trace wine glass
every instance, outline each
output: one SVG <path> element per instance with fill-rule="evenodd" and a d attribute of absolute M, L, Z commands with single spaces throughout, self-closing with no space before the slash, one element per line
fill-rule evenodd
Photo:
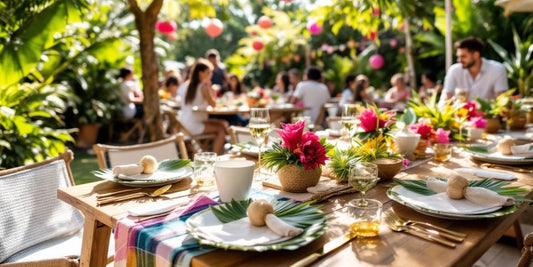
<path fill-rule="evenodd" d="M 361 198 L 355 200 L 356 205 L 361 206 L 366 206 L 369 204 L 365 198 L 366 191 L 370 189 L 376 185 L 378 180 L 378 174 L 377 165 L 373 163 L 365 162 L 358 162 L 350 168 L 349 173 L 348 180 L 349 184 L 357 190 L 361 192 Z"/>
<path fill-rule="evenodd" d="M 355 104 L 347 104 L 343 106 L 343 110 L 341 118 L 341 123 L 346 130 L 348 131 L 350 138 L 351 141 L 357 129 L 357 126 L 360 122 L 357 115 L 359 105 Z"/>
<path fill-rule="evenodd" d="M 261 180 L 261 155 L 262 147 L 265 142 L 265 140 L 268 135 L 270 128 L 270 121 L 269 112 L 267 108 L 251 108 L 250 113 L 250 118 L 248 126 L 249 126 L 250 132 L 252 136 L 256 141 L 258 146 L 258 167 L 257 176 L 258 180 Z"/>

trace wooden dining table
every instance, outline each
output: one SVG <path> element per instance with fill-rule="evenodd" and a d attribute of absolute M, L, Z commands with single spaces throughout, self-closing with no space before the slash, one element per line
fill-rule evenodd
<path fill-rule="evenodd" d="M 290 122 L 291 118 L 298 114 L 310 109 L 309 107 L 296 106 L 291 104 L 283 104 L 279 105 L 268 106 L 265 108 L 268 108 L 271 122 Z M 217 107 L 197 108 L 192 111 L 206 113 L 210 115 L 227 115 L 246 114 L 250 114 L 250 108 L 246 106 L 239 107 Z"/>
<path fill-rule="evenodd" d="M 423 221 L 467 234 L 466 239 L 455 248 L 450 248 L 403 233 L 391 231 L 382 221 L 378 238 L 356 238 L 315 262 L 312 266 L 372 266 L 376 265 L 397 266 L 470 266 L 488 250 L 513 225 L 528 206 L 528 203 L 519 203 L 517 211 L 503 217 L 469 220 L 461 220 L 443 219 L 425 215 L 389 199 L 385 193 L 392 181 L 383 181 L 367 192 L 367 197 L 381 201 L 385 210 L 393 209 L 401 218 Z M 111 181 L 101 181 L 58 189 L 58 198 L 81 210 L 85 216 L 82 252 L 80 262 L 81 266 L 105 266 L 110 235 L 118 220 L 126 216 L 129 209 L 151 200 L 147 197 L 101 206 L 96 206 L 96 195 L 128 188 Z M 321 209 L 327 213 L 328 227 L 323 235 L 309 244 L 296 250 L 286 250 L 259 252 L 249 252 L 219 249 L 194 257 L 190 263 L 194 266 L 289 266 L 321 248 L 324 244 L 333 239 L 349 233 L 349 219 L 347 209 L 347 203 L 360 195 L 356 193 L 331 198 L 322 203 Z M 477 167 L 476 163 L 470 160 L 466 154 L 456 151 L 449 162 L 439 163 L 432 160 L 416 167 L 403 171 L 396 176 L 397 179 L 423 179 L 429 177 L 447 177 L 458 167 Z M 511 185 L 528 188 L 527 198 L 533 198 L 533 174 L 513 172 L 517 178 Z M 174 185 L 167 197 L 178 196 L 189 193 L 188 180 Z M 464 175 L 469 179 L 480 179 L 473 176 Z M 154 189 L 142 189 L 149 193 Z M 262 189 L 272 192 L 271 187 Z M 260 189 L 262 185 L 255 185 Z"/>

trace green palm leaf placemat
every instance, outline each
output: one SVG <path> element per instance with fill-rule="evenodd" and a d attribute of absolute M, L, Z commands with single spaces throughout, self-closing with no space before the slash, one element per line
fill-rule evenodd
<path fill-rule="evenodd" d="M 200 238 L 195 232 L 194 227 L 187 223 L 187 231 L 202 244 L 209 245 L 221 248 L 248 251 L 255 251 L 278 250 L 282 249 L 289 250 L 294 250 L 311 242 L 323 234 L 327 226 L 327 220 L 324 213 L 317 207 L 308 205 L 310 203 L 300 203 L 276 200 L 272 202 L 275 215 L 282 219 L 286 222 L 296 227 L 304 229 L 303 233 L 291 239 L 277 243 L 251 246 L 237 246 L 218 243 Z M 206 212 L 211 212 L 219 219 L 221 223 L 228 223 L 232 221 L 247 217 L 246 211 L 248 206 L 253 200 L 250 199 L 242 201 L 233 201 L 229 203 L 225 203 L 212 207 L 208 210 L 195 214 L 190 219 L 199 216 Z"/>

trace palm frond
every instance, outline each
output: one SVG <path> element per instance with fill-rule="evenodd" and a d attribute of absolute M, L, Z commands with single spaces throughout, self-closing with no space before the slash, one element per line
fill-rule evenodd
<path fill-rule="evenodd" d="M 163 170 L 167 171 L 176 170 L 189 165 L 190 164 L 190 160 L 178 159 L 174 160 L 166 159 L 168 160 L 164 160 L 159 163 L 158 170 Z"/>

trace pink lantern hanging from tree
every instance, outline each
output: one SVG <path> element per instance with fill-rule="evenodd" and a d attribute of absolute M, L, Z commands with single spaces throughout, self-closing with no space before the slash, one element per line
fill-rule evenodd
<path fill-rule="evenodd" d="M 261 51 L 259 50 L 263 49 L 264 45 L 261 39 L 255 39 L 252 44 L 252 47 L 257 51 Z"/>
<path fill-rule="evenodd" d="M 257 24 L 261 27 L 261 28 L 266 29 L 270 28 L 272 25 L 272 20 L 267 16 L 261 16 L 258 20 Z"/>
<path fill-rule="evenodd" d="M 205 28 L 206 33 L 210 36 L 214 38 L 218 36 L 222 33 L 223 29 L 223 25 L 221 21 L 215 18 L 216 19 L 212 19 Z"/>
<path fill-rule="evenodd" d="M 177 27 L 177 26 L 176 22 L 172 21 L 157 21 L 156 24 L 156 29 L 161 33 L 167 35 L 171 33 L 176 31 Z"/>
<path fill-rule="evenodd" d="M 313 20 L 309 20 L 307 24 L 307 28 L 310 33 L 314 35 L 317 35 L 321 33 L 323 28 L 317 24 L 317 22 Z"/>
<path fill-rule="evenodd" d="M 369 65 L 374 69 L 378 69 L 382 68 L 385 62 L 384 63 L 384 58 L 379 54 L 373 54 L 369 59 Z"/>

